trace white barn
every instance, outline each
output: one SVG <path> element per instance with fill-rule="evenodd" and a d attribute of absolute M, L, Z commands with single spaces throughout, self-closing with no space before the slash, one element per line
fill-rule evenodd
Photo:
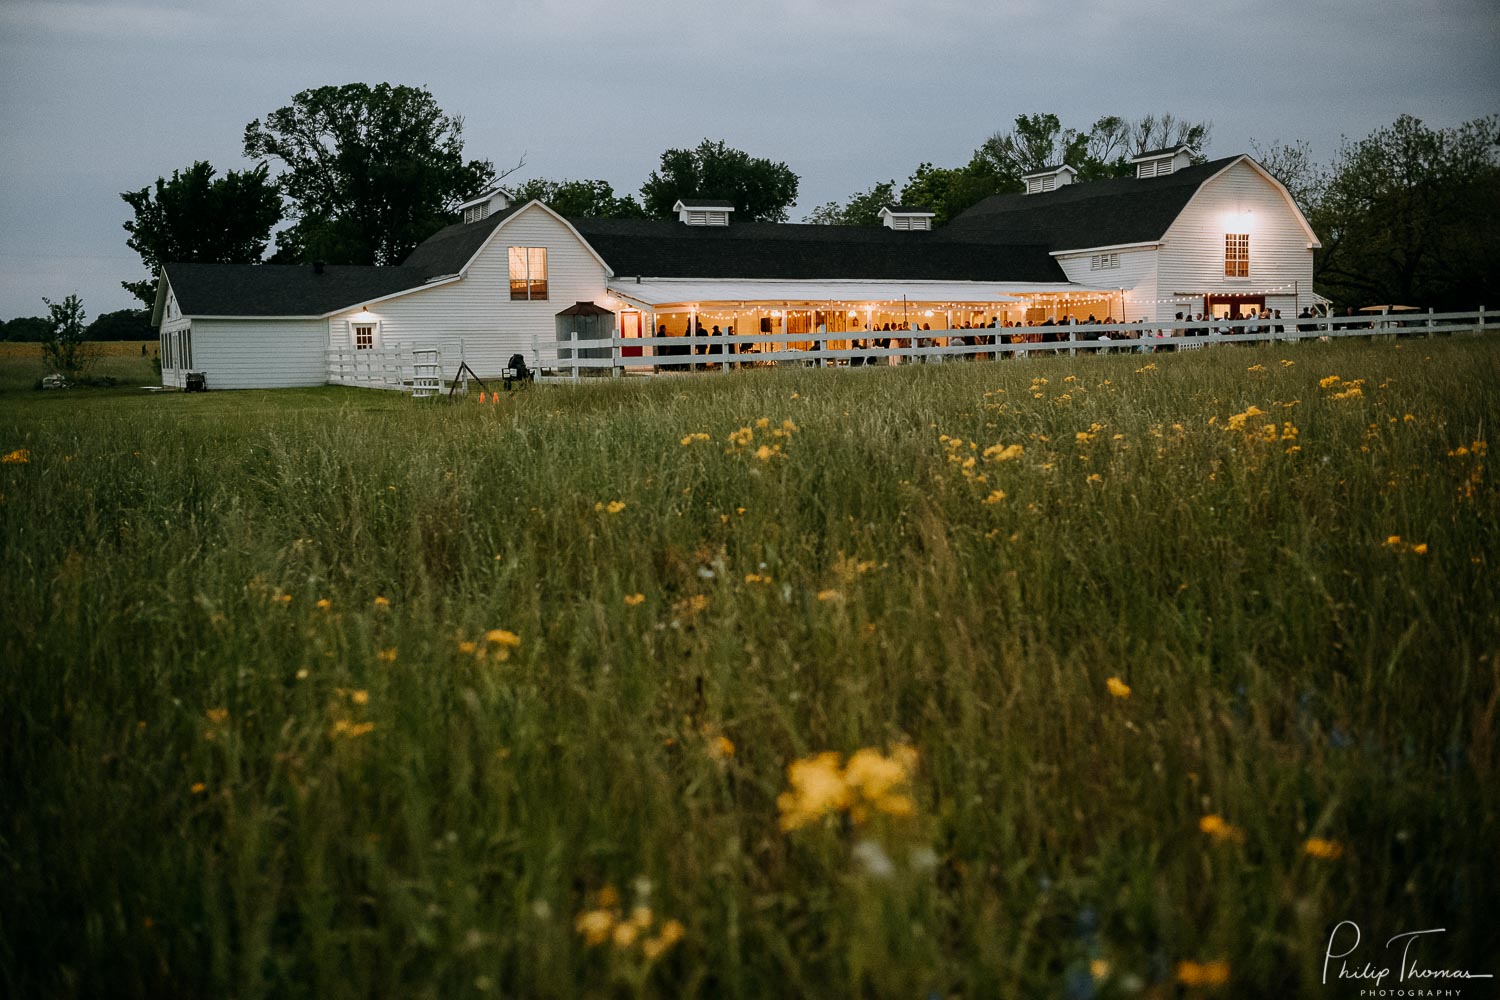
<path fill-rule="evenodd" d="M 498 189 L 461 206 L 462 219 L 422 243 L 400 266 L 166 264 L 152 320 L 160 329 L 164 384 L 182 386 L 189 370 L 204 372 L 210 388 L 312 386 L 330 381 L 330 357 L 397 345 L 440 347 L 449 376 L 458 356 L 482 376 L 497 374 L 514 353 L 532 359 L 538 344 L 555 342 L 555 315 L 584 301 L 612 311 L 621 336 L 717 331 L 850 334 L 917 318 L 936 330 L 986 322 L 1073 318 L 1170 321 L 1177 313 L 1240 316 L 1252 308 L 1291 316 L 1314 303 L 1311 256 L 1319 241 L 1284 187 L 1248 155 L 1197 164 L 1185 148 L 1153 151 L 1136 158 L 1136 177 L 1084 183 L 1066 164 L 1025 177 L 1026 193 L 993 196 L 937 229 L 923 207 L 889 206 L 877 227 L 734 223 L 731 204 L 699 199 L 678 202 L 678 221 L 566 219 L 538 201 L 516 206 Z"/>

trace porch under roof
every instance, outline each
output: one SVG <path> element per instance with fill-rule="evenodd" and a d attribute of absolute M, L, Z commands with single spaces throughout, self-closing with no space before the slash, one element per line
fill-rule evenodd
<path fill-rule="evenodd" d="M 707 303 L 780 305 L 784 303 L 898 303 L 904 300 L 911 303 L 1019 303 L 1034 294 L 1092 291 L 1072 283 L 846 280 L 619 278 L 608 281 L 608 292 L 624 301 L 656 311 L 665 306 L 693 306 Z"/>

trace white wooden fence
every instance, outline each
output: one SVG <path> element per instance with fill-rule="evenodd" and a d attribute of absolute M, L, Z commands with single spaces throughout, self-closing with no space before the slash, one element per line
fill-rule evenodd
<path fill-rule="evenodd" d="M 578 339 L 533 345 L 533 365 L 570 381 L 588 373 L 739 368 L 766 365 L 879 365 L 964 359 L 1068 353 L 1181 351 L 1222 344 L 1274 343 L 1351 337 L 1408 336 L 1483 332 L 1492 327 L 1482 306 L 1477 311 L 1449 313 L 1404 313 L 1335 317 L 1159 322 L 908 331 L 870 331 L 670 337 Z M 624 356 L 626 349 L 641 349 L 641 356 Z M 851 346 L 827 348 L 829 341 Z M 584 352 L 599 352 L 602 356 L 586 357 Z M 1032 343 L 1029 338 L 1055 338 Z"/>
<path fill-rule="evenodd" d="M 445 362 L 455 369 L 464 358 L 464 341 L 460 339 L 444 339 L 437 343 L 421 344 L 399 343 L 363 349 L 346 346 L 329 349 L 327 355 L 328 383 L 409 392 L 418 397 L 437 395 L 447 379 L 444 373 Z"/>

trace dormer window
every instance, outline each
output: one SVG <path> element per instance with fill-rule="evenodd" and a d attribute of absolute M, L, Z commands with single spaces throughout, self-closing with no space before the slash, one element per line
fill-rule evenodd
<path fill-rule="evenodd" d="M 1048 167 L 1023 175 L 1027 195 L 1052 191 L 1072 183 L 1077 178 L 1077 170 L 1065 164 Z"/>
<path fill-rule="evenodd" d="M 511 206 L 512 200 L 510 194 L 503 189 L 497 187 L 489 190 L 459 206 L 462 214 L 464 224 L 476 223 L 485 219 L 496 212 L 505 210 Z"/>
<path fill-rule="evenodd" d="M 678 214 L 679 221 L 689 226 L 729 226 L 729 215 L 735 210 L 734 203 L 722 200 L 692 198 L 694 199 L 679 199 L 674 205 L 672 210 Z"/>
<path fill-rule="evenodd" d="M 1186 145 L 1178 147 L 1150 150 L 1131 158 L 1128 162 L 1135 164 L 1137 168 L 1137 179 L 1142 179 L 1170 175 L 1192 164 L 1193 149 Z"/>
<path fill-rule="evenodd" d="M 886 228 L 901 231 L 930 231 L 935 213 L 926 208 L 910 206 L 890 205 L 882 208 L 878 214 Z"/>

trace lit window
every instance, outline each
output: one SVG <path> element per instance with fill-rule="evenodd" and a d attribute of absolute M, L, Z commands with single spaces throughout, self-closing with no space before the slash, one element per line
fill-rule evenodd
<path fill-rule="evenodd" d="M 359 324 L 354 326 L 354 345 L 356 350 L 365 350 L 372 349 L 374 345 L 375 326 L 371 324 Z"/>
<path fill-rule="evenodd" d="M 1224 272 L 1226 277 L 1249 277 L 1249 234 L 1226 234 L 1225 241 L 1225 267 Z"/>
<path fill-rule="evenodd" d="M 548 296 L 547 267 L 547 252 L 545 248 L 529 247 L 509 247 L 510 296 L 512 300 L 546 300 Z"/>

